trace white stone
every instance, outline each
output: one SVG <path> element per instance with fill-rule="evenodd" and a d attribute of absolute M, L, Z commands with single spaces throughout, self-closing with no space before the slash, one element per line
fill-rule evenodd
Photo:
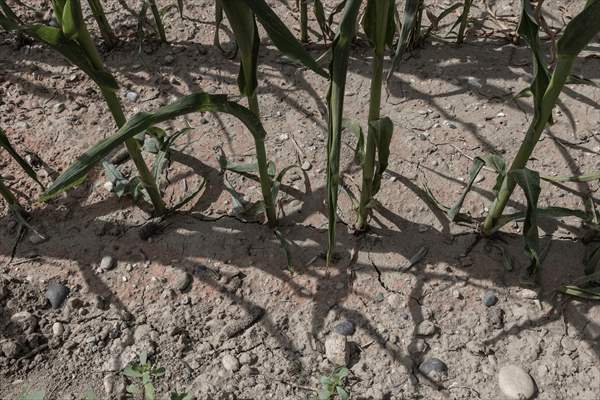
<path fill-rule="evenodd" d="M 344 366 L 348 364 L 349 360 L 349 348 L 346 336 L 335 335 L 328 336 L 325 342 L 325 353 L 328 360 L 332 363 L 337 366 Z"/>
<path fill-rule="evenodd" d="M 234 356 L 230 354 L 226 354 L 222 359 L 221 361 L 224 368 L 228 371 L 235 372 L 239 370 L 240 368 L 240 363 L 238 359 Z"/>
<path fill-rule="evenodd" d="M 62 323 L 60 322 L 55 322 L 52 326 L 52 330 L 54 338 L 55 337 L 61 337 L 64 332 L 64 327 Z"/>
<path fill-rule="evenodd" d="M 537 390 L 534 382 L 530 375 L 521 367 L 514 365 L 506 365 L 500 369 L 498 376 L 498 383 L 501 391 L 509 400 L 528 400 L 532 398 Z"/>

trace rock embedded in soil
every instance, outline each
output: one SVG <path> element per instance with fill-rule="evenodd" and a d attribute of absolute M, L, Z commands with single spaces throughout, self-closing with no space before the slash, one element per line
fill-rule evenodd
<path fill-rule="evenodd" d="M 430 379 L 435 382 L 441 382 L 446 378 L 448 370 L 447 366 L 444 362 L 437 358 L 428 358 L 422 362 L 419 366 L 419 371 L 424 375 Z"/>
<path fill-rule="evenodd" d="M 350 336 L 354 334 L 355 332 L 355 326 L 353 322 L 348 320 L 345 320 L 335 325 L 334 330 L 338 335 L 345 336 Z"/>
<path fill-rule="evenodd" d="M 488 307 L 494 306 L 498 301 L 496 294 L 493 290 L 486 290 L 483 295 L 482 298 L 484 304 Z"/>
<path fill-rule="evenodd" d="M 100 265 L 100 269 L 104 271 L 107 271 L 112 269 L 116 266 L 116 262 L 112 256 L 104 256 L 101 260 Z"/>
<path fill-rule="evenodd" d="M 126 99 L 127 97 L 128 101 L 133 102 L 137 101 L 137 100 L 139 97 L 138 93 L 137 93 L 134 91 L 127 91 L 126 95 Z"/>
<path fill-rule="evenodd" d="M 21 354 L 22 350 L 21 346 L 15 341 L 13 340 L 6 340 L 0 343 L 0 353 L 3 353 L 6 358 L 11 359 L 15 359 Z"/>
<path fill-rule="evenodd" d="M 238 359 L 234 356 L 230 354 L 225 354 L 222 359 L 221 361 L 223 366 L 227 371 L 234 372 L 238 371 L 240 368 L 240 363 Z"/>
<path fill-rule="evenodd" d="M 509 400 L 529 400 L 535 395 L 536 389 L 535 383 L 529 374 L 521 367 L 514 365 L 506 365 L 499 370 L 498 377 L 498 384 L 501 391 Z"/>
<path fill-rule="evenodd" d="M 69 290 L 66 286 L 59 282 L 51 282 L 48 286 L 46 293 L 46 297 L 51 304 L 52 308 L 56 309 L 60 308 L 69 294 Z"/>
<path fill-rule="evenodd" d="M 60 322 L 55 322 L 52 326 L 52 332 L 54 337 L 61 337 L 64 332 L 64 327 L 62 323 Z"/>
<path fill-rule="evenodd" d="M 181 292 L 183 292 L 187 290 L 190 286 L 192 282 L 192 275 L 185 271 L 178 271 L 176 276 L 176 280 L 174 286 L 175 289 Z"/>
<path fill-rule="evenodd" d="M 336 366 L 346 366 L 348 363 L 350 358 L 348 342 L 346 336 L 342 336 L 335 334 L 327 337 L 325 341 L 325 353 L 327 358 L 330 362 Z"/>
<path fill-rule="evenodd" d="M 14 314 L 10 317 L 11 322 L 18 326 L 22 330 L 26 332 L 33 332 L 37 326 L 37 319 L 30 313 L 26 311 L 22 311 Z"/>
<path fill-rule="evenodd" d="M 427 321 L 422 321 L 417 327 L 417 328 L 416 332 L 417 336 L 430 336 L 434 334 L 436 329 L 435 325 L 430 321 L 425 320 Z"/>

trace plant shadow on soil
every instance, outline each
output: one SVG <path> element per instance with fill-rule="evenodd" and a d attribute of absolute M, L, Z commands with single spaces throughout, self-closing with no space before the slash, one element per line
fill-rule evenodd
<path fill-rule="evenodd" d="M 114 220 L 99 220 L 123 205 L 115 199 L 103 200 L 87 206 L 80 205 L 78 200 L 90 194 L 94 185 L 87 183 L 77 190 L 76 197 L 53 201 L 50 206 L 32 213 L 33 224 L 42 226 L 50 241 L 36 246 L 22 242 L 15 256 L 22 258 L 34 251 L 38 257 L 30 262 L 69 267 L 69 272 L 56 268 L 51 271 L 52 275 L 64 277 L 78 270 L 90 291 L 106 298 L 119 309 L 130 313 L 123 299 L 136 295 L 109 285 L 93 268 L 107 251 L 124 263 L 141 263 L 149 260 L 165 267 L 162 272 L 169 274 L 171 269 L 184 269 L 194 275 L 194 289 L 221 294 L 250 312 L 260 305 L 227 290 L 211 273 L 197 267 L 205 258 L 275 278 L 298 300 L 312 303 L 311 330 L 314 337 L 324 330 L 327 315 L 334 306 L 345 317 L 352 320 L 397 361 L 413 372 L 418 373 L 407 350 L 390 344 L 365 312 L 341 304 L 352 295 L 371 302 L 374 292 L 398 292 L 407 300 L 411 320 L 415 325 L 424 319 L 420 301 L 430 294 L 424 292 L 423 283 L 435 279 L 443 282 L 449 287 L 457 284 L 456 271 L 470 280 L 490 280 L 495 287 L 519 287 L 518 272 L 505 272 L 500 262 L 490 254 L 485 238 L 470 251 L 471 266 L 462 266 L 459 261 L 475 235 L 454 236 L 444 215 L 431 205 L 422 190 L 409 179 L 390 171 L 415 201 L 425 201 L 443 228 L 439 231 L 432 227 L 421 233 L 421 226 L 388 209 L 378 209 L 374 216 L 372 231 L 360 239 L 348 233 L 345 224 L 338 224 L 338 249 L 343 249 L 339 260 L 325 273 L 321 260 L 307 266 L 308 261 L 319 255 L 327 235 L 323 228 L 302 224 L 301 217 L 323 211 L 324 189 L 300 191 L 287 187 L 281 189 L 304 203 L 299 215 L 289 215 L 282 219 L 284 235 L 291 243 L 297 274 L 290 274 L 285 268 L 285 259 L 277 241 L 267 227 L 226 217 L 211 221 L 200 220 L 183 213 L 170 217 L 168 229 L 152 243 L 141 241 L 138 236 L 138 226 Z M 470 66 L 468 73 L 485 83 L 478 92 L 482 98 L 503 101 L 513 94 L 494 86 L 492 79 L 515 80 L 521 75 L 501 66 L 491 78 L 482 67 L 493 66 L 496 58 L 511 59 L 516 51 L 528 58 L 526 49 L 487 42 L 486 58 L 473 59 L 470 55 L 476 44 L 439 53 L 430 47 L 407 66 L 417 79 L 432 79 L 431 69 L 417 67 L 429 63 L 428 57 L 438 56 L 436 63 L 440 65 L 444 57 L 459 57 L 462 62 L 441 68 L 441 75 L 457 78 L 457 90 L 443 95 L 447 97 L 473 90 L 466 82 L 464 62 L 481 62 L 481 68 Z M 551 306 L 551 310 L 542 317 L 489 338 L 486 343 L 492 345 L 506 336 L 517 336 L 521 331 L 543 326 L 562 317 L 569 301 L 555 295 L 554 290 L 574 274 L 581 275 L 583 268 L 580 261 L 583 247 L 577 242 L 552 238 L 543 243 L 551 246 L 540 275 L 543 297 Z M 287 94 L 299 88 L 310 96 L 322 111 L 326 108 L 321 97 L 310 82 L 300 79 L 289 90 L 266 79 L 259 89 L 261 96 L 270 93 L 323 127 L 323 119 Z M 220 173 L 193 156 L 180 153 L 173 158 L 207 179 L 207 186 L 192 211 L 199 212 L 207 208 L 224 191 Z M 25 90 L 47 97 L 66 100 L 68 96 L 79 98 L 82 93 L 59 89 L 59 96 L 20 79 L 18 75 L 27 56 L 18 52 L 5 71 L 9 79 L 22 85 Z M 395 80 L 388 89 L 393 98 L 422 99 L 447 119 L 451 119 L 444 108 L 436 103 L 436 97 Z M 280 63 L 275 52 L 268 48 L 261 50 L 261 75 L 276 78 L 293 75 L 297 68 Z M 234 85 L 238 63 L 217 57 L 213 73 L 206 74 L 204 79 L 228 86 Z M 259 323 L 288 351 L 290 364 L 297 352 L 291 341 L 275 324 L 268 308 Z M 164 95 L 179 95 L 201 89 L 189 69 L 171 71 L 183 81 L 182 87 L 170 85 L 159 91 Z M 117 52 L 107 58 L 107 65 L 140 87 L 154 84 L 128 73 L 129 62 Z M 198 43 L 177 42 L 171 45 L 182 48 L 176 65 L 193 65 L 205 56 L 190 57 L 198 48 Z M 582 338 L 587 321 L 585 314 L 592 303 L 582 303 L 569 313 Z M 424 245 L 430 247 L 426 258 L 408 271 L 402 271 L 397 264 L 408 260 Z M 475 124 L 458 120 L 486 151 L 496 152 L 495 146 L 479 135 Z M 352 73 L 369 77 L 369 63 L 357 55 L 350 64 Z M 502 234 L 508 250 L 519 258 L 522 245 L 519 236 Z M 11 255 L 13 238 L 3 231 L 0 246 L 0 256 L 7 260 Z M 584 76 L 593 79 L 600 78 L 596 62 L 585 64 Z M 599 107 L 595 101 L 568 88 L 566 94 L 586 104 Z M 508 104 L 515 110 L 532 111 L 527 104 L 519 100 Z M 364 289 L 354 287 L 362 274 L 371 278 Z M 418 277 L 413 287 L 402 286 L 404 276 Z M 578 171 L 573 159 L 566 150 L 563 155 L 572 170 Z M 476 187 L 475 192 L 491 200 L 491 192 Z M 117 237 L 97 236 L 99 231 L 118 232 Z M 435 271 L 425 266 L 444 263 L 449 266 Z M 555 231 L 560 225 L 543 225 L 547 234 Z M 576 192 L 589 194 L 589 188 L 580 183 Z M 358 260 L 351 262 L 353 247 L 360 250 Z M 9 226 L 10 216 L 0 220 L 0 226 Z M 163 57 L 167 50 L 161 48 L 153 57 Z M 218 54 L 212 48 L 202 47 L 204 53 Z M 301 284 L 313 280 L 313 291 Z M 343 282 L 343 289 L 335 289 L 338 282 Z M 396 105 L 388 104 L 385 108 L 392 111 Z M 572 226 L 561 225 L 565 229 L 576 231 Z M 52 63 L 55 58 L 46 58 L 45 63 Z M 462 185 L 457 179 L 446 176 L 450 180 Z M 125 43 L 125 47 L 131 49 L 134 43 Z"/>

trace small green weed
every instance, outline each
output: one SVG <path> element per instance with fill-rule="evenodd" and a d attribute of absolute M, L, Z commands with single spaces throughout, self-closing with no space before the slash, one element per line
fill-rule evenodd
<path fill-rule="evenodd" d="M 344 367 L 341 367 L 334 370 L 330 376 L 322 376 L 320 380 L 322 387 L 319 393 L 318 400 L 332 400 L 334 399 L 345 400 L 349 399 L 349 392 L 344 387 L 345 380 L 349 373 L 348 369 Z"/>

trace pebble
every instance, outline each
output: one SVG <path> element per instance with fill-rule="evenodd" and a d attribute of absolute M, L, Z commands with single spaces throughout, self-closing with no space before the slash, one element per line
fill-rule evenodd
<path fill-rule="evenodd" d="M 492 290 L 486 290 L 483 295 L 483 303 L 488 307 L 494 306 L 498 301 L 498 299 L 494 291 Z"/>
<path fill-rule="evenodd" d="M 444 362 L 437 358 L 428 358 L 419 365 L 419 371 L 424 375 L 430 379 L 436 382 L 442 381 L 446 377 L 448 369 L 447 365 Z"/>
<path fill-rule="evenodd" d="M 37 319 L 30 313 L 26 311 L 24 311 L 13 314 L 10 319 L 13 323 L 17 325 L 24 331 L 32 331 L 36 328 L 37 324 Z"/>
<path fill-rule="evenodd" d="M 249 365 L 254 363 L 255 362 L 255 358 L 251 353 L 247 352 L 240 354 L 239 360 L 240 364 L 245 365 Z"/>
<path fill-rule="evenodd" d="M 49 301 L 52 306 L 52 308 L 56 309 L 60 308 L 67 297 L 69 293 L 69 289 L 61 283 L 57 281 L 50 283 L 47 289 L 46 293 L 46 297 Z"/>
<path fill-rule="evenodd" d="M 436 328 L 433 322 L 429 321 L 425 320 L 427 321 L 422 321 L 417 327 L 416 334 L 419 336 L 430 336 L 434 334 Z"/>
<path fill-rule="evenodd" d="M 104 256 L 101 261 L 100 264 L 100 269 L 104 271 L 107 271 L 113 269 L 116 265 L 114 258 L 111 256 Z"/>
<path fill-rule="evenodd" d="M 52 332 L 54 337 L 59 337 L 63 335 L 64 331 L 64 327 L 62 323 L 60 322 L 55 322 L 52 326 Z"/>
<path fill-rule="evenodd" d="M 40 244 L 48 240 L 49 239 L 45 236 L 34 232 L 32 232 L 27 238 L 30 243 L 34 245 Z"/>
<path fill-rule="evenodd" d="M 131 102 L 136 102 L 139 97 L 139 95 L 137 92 L 131 91 L 127 91 L 126 96 L 127 100 Z"/>
<path fill-rule="evenodd" d="M 192 277 L 188 272 L 182 271 L 178 271 L 176 280 L 175 285 L 175 289 L 180 290 L 178 291 L 183 292 L 187 290 L 192 282 Z"/>
<path fill-rule="evenodd" d="M 537 292 L 535 290 L 529 289 L 522 289 L 517 292 L 517 296 L 522 299 L 526 299 L 531 300 L 536 299 L 538 296 Z"/>
<path fill-rule="evenodd" d="M 110 181 L 106 181 L 103 185 L 103 188 L 108 192 L 112 192 L 114 188 L 114 183 Z"/>
<path fill-rule="evenodd" d="M 342 336 L 350 336 L 354 334 L 355 332 L 355 326 L 353 322 L 348 320 L 344 320 L 336 325 L 334 328 L 335 333 Z"/>
<path fill-rule="evenodd" d="M 21 352 L 21 348 L 20 346 L 16 341 L 12 340 L 6 340 L 1 343 L 0 348 L 0 353 L 3 353 L 6 358 L 13 359 L 17 358 Z"/>
<path fill-rule="evenodd" d="M 336 366 L 344 366 L 348 364 L 349 360 L 349 348 L 346 336 L 334 335 L 329 335 L 325 341 L 325 354 L 327 358 L 330 362 Z"/>
<path fill-rule="evenodd" d="M 238 359 L 234 356 L 230 354 L 226 354 L 222 359 L 221 361 L 223 366 L 227 371 L 234 372 L 238 371 L 240 368 L 240 363 Z"/>
<path fill-rule="evenodd" d="M 311 169 L 312 167 L 311 163 L 308 161 L 304 161 L 301 166 L 302 170 L 307 171 Z"/>
<path fill-rule="evenodd" d="M 534 382 L 530 375 L 521 367 L 514 365 L 506 365 L 499 370 L 498 377 L 498 384 L 501 391 L 509 400 L 527 400 L 532 398 L 537 390 Z"/>
<path fill-rule="evenodd" d="M 58 114 L 65 110 L 65 104 L 61 102 L 54 104 L 53 109 L 54 113 Z"/>

